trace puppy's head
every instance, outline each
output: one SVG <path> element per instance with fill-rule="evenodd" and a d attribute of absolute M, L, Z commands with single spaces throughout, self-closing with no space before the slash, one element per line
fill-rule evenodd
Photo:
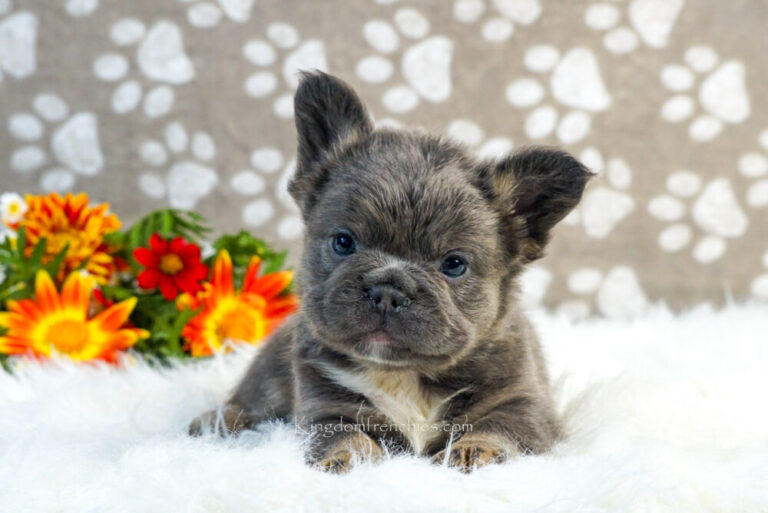
<path fill-rule="evenodd" d="M 300 207 L 306 225 L 305 246 L 301 269 L 302 307 L 314 336 L 321 342 L 361 362 L 388 367 L 436 369 L 457 360 L 481 338 L 499 336 L 516 305 L 515 278 L 524 264 L 542 256 L 551 228 L 578 203 L 589 175 L 584 167 L 564 152 L 546 149 L 530 149 L 494 162 L 478 162 L 459 146 L 439 138 L 403 131 L 375 130 L 359 98 L 345 83 L 326 74 L 305 74 L 295 97 L 295 117 L 299 140 L 297 172 L 288 189 Z"/>

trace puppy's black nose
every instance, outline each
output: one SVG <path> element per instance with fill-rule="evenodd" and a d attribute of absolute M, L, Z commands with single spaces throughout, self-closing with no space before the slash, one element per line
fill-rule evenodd
<path fill-rule="evenodd" d="M 379 312 L 383 314 L 388 313 L 397 313 L 411 304 L 412 300 L 400 291 L 389 285 L 376 285 L 367 290 L 365 295 Z"/>

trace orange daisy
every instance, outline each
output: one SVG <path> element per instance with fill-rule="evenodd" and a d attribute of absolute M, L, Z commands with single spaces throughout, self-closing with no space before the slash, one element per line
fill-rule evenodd
<path fill-rule="evenodd" d="M 226 250 L 222 250 L 218 255 L 213 267 L 213 276 L 210 282 L 204 284 L 204 291 L 194 296 L 183 294 L 178 301 L 179 308 L 201 309 L 184 327 L 182 334 L 186 341 L 185 348 L 194 356 L 208 356 L 225 346 L 225 342 L 236 341 L 254 344 L 266 337 L 289 315 L 298 308 L 298 300 L 294 294 L 282 294 L 292 281 L 292 271 L 282 271 L 258 276 L 261 261 L 257 256 L 251 259 L 245 273 L 242 290 L 235 292 L 231 257 Z"/>
<path fill-rule="evenodd" d="M 84 269 L 94 276 L 99 283 L 106 283 L 115 268 L 115 262 L 102 240 L 105 235 L 116 231 L 122 226 L 116 215 L 108 213 L 109 204 L 100 204 L 92 207 L 88 205 L 89 197 L 84 193 L 76 195 L 68 193 L 63 197 L 54 192 L 46 196 L 26 195 L 27 210 L 19 221 L 8 225 L 14 229 L 25 228 L 29 253 L 40 239 L 46 238 L 46 251 L 44 262 L 48 261 L 61 251 L 68 243 L 69 247 L 60 272 L 57 278 L 61 280 L 87 260 Z"/>
<path fill-rule="evenodd" d="M 149 331 L 135 328 L 123 328 L 136 303 L 136 298 L 130 298 L 107 308 L 90 319 L 88 313 L 95 279 L 78 272 L 69 275 L 59 294 L 51 278 L 46 271 L 40 270 L 35 277 L 35 298 L 16 301 L 7 301 L 8 312 L 0 312 L 0 326 L 7 330 L 0 338 L 0 353 L 50 357 L 55 354 L 66 355 L 72 359 L 81 361 L 99 359 L 112 362 L 116 360 L 117 352 L 131 347 L 140 339 L 149 337 Z"/>

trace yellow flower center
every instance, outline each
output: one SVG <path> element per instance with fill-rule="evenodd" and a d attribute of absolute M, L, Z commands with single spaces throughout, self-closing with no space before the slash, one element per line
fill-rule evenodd
<path fill-rule="evenodd" d="M 161 257 L 159 266 L 161 270 L 164 274 L 174 275 L 184 268 L 183 262 L 179 256 L 175 254 L 168 254 Z"/>
<path fill-rule="evenodd" d="M 50 254 L 56 254 L 60 252 L 68 245 L 68 254 L 73 255 L 78 255 L 83 247 L 84 241 L 81 234 L 77 231 L 63 230 L 62 231 L 52 232 L 46 235 L 47 251 Z"/>
<path fill-rule="evenodd" d="M 18 213 L 21 209 L 21 207 L 19 203 L 11 203 L 8 208 L 8 210 L 9 214 L 14 215 Z"/>
<path fill-rule="evenodd" d="M 260 339 L 264 334 L 264 323 L 259 311 L 245 304 L 240 303 L 235 306 L 227 310 L 222 316 L 219 322 L 216 330 L 216 334 L 220 341 L 229 340 L 251 342 Z"/>
<path fill-rule="evenodd" d="M 68 354 L 78 351 L 87 346 L 89 339 L 89 330 L 86 322 L 82 321 L 67 319 L 62 319 L 51 324 L 47 331 L 45 339 L 51 345 L 60 353 Z"/>

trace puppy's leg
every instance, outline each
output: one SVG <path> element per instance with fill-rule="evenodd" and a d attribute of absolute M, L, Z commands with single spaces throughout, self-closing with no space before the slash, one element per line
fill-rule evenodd
<path fill-rule="evenodd" d="M 299 429 L 310 436 L 310 445 L 306 453 L 306 462 L 323 470 L 340 473 L 347 472 L 358 459 L 375 461 L 381 458 L 384 453 L 378 442 L 370 434 L 371 424 L 375 425 L 382 421 L 364 397 L 328 377 L 340 362 L 326 352 L 311 348 L 310 360 L 300 351 L 294 365 L 296 380 L 296 422 Z"/>
<path fill-rule="evenodd" d="M 549 401 L 534 397 L 518 397 L 507 398 L 472 424 L 472 430 L 435 455 L 432 460 L 435 464 L 445 464 L 465 472 L 488 464 L 504 462 L 521 454 L 536 454 L 548 450 L 560 436 L 558 423 Z"/>
<path fill-rule="evenodd" d="M 446 465 L 467 473 L 476 468 L 495 463 L 501 463 L 518 455 L 517 445 L 509 438 L 493 433 L 468 433 L 433 456 L 432 462 L 439 465 Z"/>
<path fill-rule="evenodd" d="M 198 436 L 202 434 L 206 428 L 216 428 L 220 432 L 227 435 L 234 434 L 251 427 L 251 422 L 242 408 L 232 403 L 227 403 L 222 408 L 220 413 L 219 410 L 211 410 L 199 416 L 192 421 L 189 427 L 189 434 L 193 436 Z M 221 417 L 218 416 L 221 412 Z"/>
<path fill-rule="evenodd" d="M 223 434 L 235 433 L 252 427 L 265 420 L 284 420 L 289 418 L 292 410 L 293 394 L 293 380 L 290 360 L 291 342 L 291 321 L 285 324 L 265 343 L 231 397 L 222 408 L 222 427 Z M 199 435 L 205 427 L 216 427 L 219 419 L 219 410 L 212 410 L 196 418 L 189 427 L 189 434 Z"/>
<path fill-rule="evenodd" d="M 322 470 L 337 473 L 347 473 L 354 464 L 355 458 L 368 461 L 377 461 L 383 457 L 384 453 L 380 446 L 369 436 L 360 430 L 346 431 L 334 431 L 330 437 L 324 437 L 322 432 L 317 433 L 311 449 L 307 456 L 310 463 Z M 330 424 L 315 424 L 316 427 L 322 425 L 327 428 Z M 343 425 L 336 425 L 342 428 Z M 351 428 L 355 426 L 347 425 Z"/>

